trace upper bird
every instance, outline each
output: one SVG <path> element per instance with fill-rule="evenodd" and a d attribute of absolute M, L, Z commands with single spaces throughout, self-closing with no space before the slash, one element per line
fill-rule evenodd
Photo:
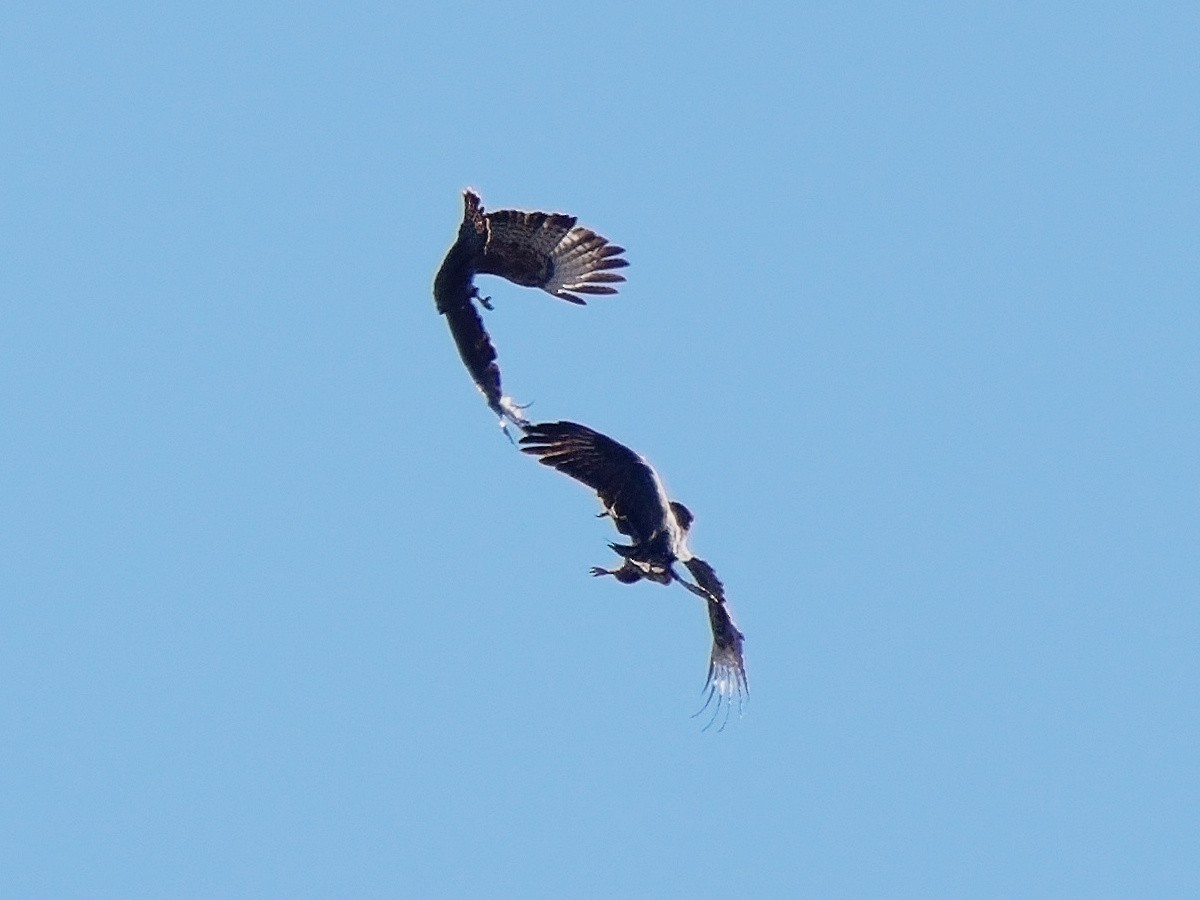
<path fill-rule="evenodd" d="M 713 641 L 706 686 L 709 690 L 705 706 L 716 697 L 713 721 L 725 700 L 727 718 L 730 705 L 736 697 L 739 709 L 748 690 L 743 653 L 743 636 L 729 615 L 723 585 L 710 564 L 691 553 L 686 540 L 694 517 L 684 504 L 669 500 L 659 475 L 646 460 L 626 446 L 586 426 L 567 421 L 527 424 L 520 442 L 522 451 L 538 457 L 541 463 L 554 468 L 595 490 L 604 507 L 600 515 L 611 517 L 617 530 L 631 539 L 631 544 L 609 544 L 624 560 L 616 569 L 591 568 L 592 575 L 611 575 L 626 584 L 645 579 L 666 585 L 675 580 L 706 601 Z M 681 578 L 673 568 L 674 561 L 682 562 L 696 581 L 695 585 Z"/>
<path fill-rule="evenodd" d="M 490 298 L 482 296 L 473 281 L 476 274 L 495 274 L 521 286 L 537 287 L 558 298 L 581 305 L 586 302 L 578 294 L 616 294 L 613 284 L 625 281 L 625 277 L 612 271 L 629 265 L 621 255 L 625 251 L 587 228 L 577 227 L 575 216 L 503 209 L 485 214 L 479 195 L 469 189 L 464 191 L 464 214 L 456 240 L 450 248 L 434 280 L 433 293 L 438 311 L 445 315 L 462 360 L 507 434 L 505 420 L 524 430 L 529 423 L 520 413 L 521 407 L 502 391 L 496 352 L 473 301 L 491 310 Z"/>

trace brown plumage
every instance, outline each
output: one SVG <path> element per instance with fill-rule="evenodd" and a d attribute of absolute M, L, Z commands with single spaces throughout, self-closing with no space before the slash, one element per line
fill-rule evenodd
<path fill-rule="evenodd" d="M 643 457 L 611 438 L 574 422 L 528 423 L 520 442 L 522 451 L 537 457 L 540 462 L 590 487 L 600 497 L 604 515 L 611 517 L 617 530 L 631 539 L 631 544 L 609 544 L 624 561 L 615 569 L 592 568 L 592 575 L 611 575 L 627 585 L 643 579 L 666 585 L 674 580 L 705 601 L 713 639 L 706 685 L 708 692 L 704 707 L 717 700 L 710 726 L 725 705 L 726 720 L 735 699 L 740 709 L 748 690 L 743 653 L 743 636 L 734 623 L 727 608 L 724 587 L 710 564 L 693 555 L 686 541 L 694 517 L 684 504 L 669 500 L 657 472 Z M 672 566 L 677 561 L 683 563 L 697 583 L 692 584 L 679 576 Z"/>
<path fill-rule="evenodd" d="M 503 393 L 495 349 L 473 301 L 491 309 L 489 298 L 481 296 L 473 281 L 476 274 L 495 274 L 519 285 L 540 288 L 553 296 L 580 305 L 586 303 L 578 294 L 597 295 L 617 293 L 612 285 L 626 280 L 612 271 L 627 266 L 623 250 L 587 228 L 577 227 L 575 216 L 508 210 L 485 213 L 478 194 L 468 189 L 464 193 L 464 214 L 455 243 L 451 246 L 435 278 L 433 290 L 437 311 L 445 315 L 460 355 L 471 376 L 504 427 L 506 420 L 523 429 L 528 424 L 520 412 L 520 406 Z"/>

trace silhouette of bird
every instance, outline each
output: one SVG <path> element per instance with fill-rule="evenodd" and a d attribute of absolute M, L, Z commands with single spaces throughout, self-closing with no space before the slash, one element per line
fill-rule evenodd
<path fill-rule="evenodd" d="M 485 213 L 479 196 L 470 189 L 464 191 L 464 215 L 455 241 L 447 253 L 434 279 L 433 292 L 437 310 L 445 316 L 458 351 L 472 378 L 508 435 L 506 421 L 524 430 L 528 422 L 521 413 L 522 407 L 503 392 L 496 351 L 474 301 L 491 310 L 490 298 L 482 296 L 473 281 L 477 274 L 495 274 L 521 286 L 537 287 L 558 298 L 580 305 L 586 303 L 579 295 L 616 294 L 613 284 L 626 280 L 612 271 L 629 265 L 621 255 L 625 251 L 589 229 L 577 227 L 575 216 L 508 210 Z"/>
<path fill-rule="evenodd" d="M 740 713 L 748 688 L 743 652 L 743 636 L 734 623 L 727 608 L 724 587 L 710 564 L 692 553 L 686 542 L 694 517 L 684 504 L 668 499 L 660 476 L 643 457 L 611 438 L 585 426 L 569 421 L 525 424 L 520 450 L 593 489 L 599 497 L 604 509 L 600 515 L 610 517 L 619 532 L 631 539 L 629 544 L 608 544 L 623 560 L 617 569 L 591 568 L 593 576 L 611 575 L 627 585 L 643 579 L 666 585 L 675 580 L 706 602 L 713 640 L 705 687 L 708 693 L 701 711 L 717 701 L 707 728 L 714 723 L 724 703 L 726 722 L 731 705 L 736 701 Z M 678 560 L 695 579 L 695 585 L 679 576 L 672 565 Z"/>

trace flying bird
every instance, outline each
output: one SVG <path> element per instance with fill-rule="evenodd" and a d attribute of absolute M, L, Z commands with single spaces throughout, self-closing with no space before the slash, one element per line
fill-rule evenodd
<path fill-rule="evenodd" d="M 714 723 L 724 703 L 726 722 L 731 705 L 736 701 L 740 713 L 748 688 L 743 653 L 743 636 L 734 623 L 727 608 L 724 587 L 710 564 L 691 553 L 686 540 L 694 518 L 685 505 L 668 498 L 659 475 L 643 457 L 611 438 L 585 426 L 567 421 L 526 424 L 520 450 L 595 490 L 604 508 L 600 515 L 610 517 L 618 531 L 630 539 L 630 544 L 608 544 L 622 559 L 621 565 L 612 569 L 593 567 L 590 572 L 596 576 L 610 575 L 627 585 L 644 579 L 668 586 L 674 580 L 705 601 L 713 638 L 706 684 L 707 696 L 701 711 L 717 701 L 707 728 Z M 681 562 L 696 581 L 695 585 L 677 575 L 673 563 Z"/>
<path fill-rule="evenodd" d="M 505 431 L 509 422 L 523 430 L 529 423 L 521 413 L 522 407 L 503 392 L 496 351 L 474 301 L 491 310 L 490 298 L 481 295 L 473 280 L 477 274 L 497 275 L 519 285 L 539 288 L 556 297 L 582 306 L 586 302 L 579 295 L 616 294 L 613 284 L 626 280 L 611 270 L 627 267 L 623 249 L 586 228 L 576 226 L 575 216 L 507 210 L 485 213 L 479 196 L 470 189 L 464 191 L 464 214 L 456 240 L 450 248 L 434 280 L 433 292 L 438 312 L 445 316 L 462 360 Z"/>

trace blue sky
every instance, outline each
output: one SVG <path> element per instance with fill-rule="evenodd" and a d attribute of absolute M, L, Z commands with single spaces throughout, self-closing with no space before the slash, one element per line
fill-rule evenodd
<path fill-rule="evenodd" d="M 0 878 L 7 896 L 1010 896 L 1192 895 L 1200 888 L 1196 849 L 1200 540 L 1198 307 L 1200 16 L 1185 4 L 863 7 L 775 4 L 707 11 L 688 6 L 361 4 L 19 9 L 0 12 L 3 203 L 0 207 L 0 584 Z M 488 278 L 491 329 L 508 388 L 539 419 L 575 418 L 643 452 L 697 517 L 692 546 L 721 573 L 745 638 L 752 698 L 745 718 L 703 735 L 695 719 L 710 641 L 703 609 L 686 591 L 588 578 L 613 535 L 588 490 L 514 452 L 464 373 L 429 290 L 471 184 L 489 206 L 565 210 L 628 249 L 628 284 L 581 309 Z"/>

